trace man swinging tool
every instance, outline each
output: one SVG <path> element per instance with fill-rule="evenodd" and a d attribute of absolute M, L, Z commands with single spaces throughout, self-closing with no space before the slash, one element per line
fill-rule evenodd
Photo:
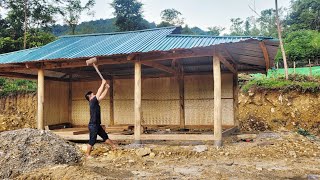
<path fill-rule="evenodd" d="M 96 57 L 91 59 L 87 60 L 87 65 L 92 64 L 101 78 L 102 82 L 96 94 L 95 94 L 91 91 L 90 91 L 85 94 L 85 98 L 89 101 L 90 111 L 90 119 L 88 127 L 90 133 L 89 142 L 87 146 L 87 150 L 86 155 L 87 157 L 91 157 L 90 154 L 92 150 L 92 148 L 96 142 L 97 136 L 98 135 L 102 138 L 103 142 L 107 143 L 108 144 L 115 150 L 116 146 L 111 139 L 109 139 L 108 135 L 105 131 L 101 126 L 101 112 L 99 103 L 106 95 L 110 86 L 108 85 L 106 81 L 103 77 L 98 69 L 95 64 L 97 61 Z"/>

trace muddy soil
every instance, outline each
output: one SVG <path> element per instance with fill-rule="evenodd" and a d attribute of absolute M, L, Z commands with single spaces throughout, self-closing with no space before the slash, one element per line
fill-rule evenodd
<path fill-rule="evenodd" d="M 109 147 L 103 144 L 98 144 L 93 151 L 93 159 L 84 160 L 78 165 L 60 165 L 47 167 L 23 174 L 18 179 L 118 179 L 231 179 L 320 179 L 320 143 L 319 139 L 310 138 L 294 133 L 285 131 L 283 132 L 269 132 L 261 133 L 252 141 L 246 142 L 240 141 L 234 136 L 227 139 L 223 148 L 218 149 L 209 144 L 195 145 L 188 143 L 176 145 L 175 142 L 161 142 L 146 144 L 141 147 L 130 145 L 120 145 L 120 149 L 110 151 Z M 79 147 L 84 150 L 86 144 L 79 144 Z"/>

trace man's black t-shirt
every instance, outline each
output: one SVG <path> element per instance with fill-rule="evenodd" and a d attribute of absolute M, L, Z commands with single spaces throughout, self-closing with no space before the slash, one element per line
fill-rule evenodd
<path fill-rule="evenodd" d="M 90 109 L 90 119 L 89 126 L 90 124 L 93 125 L 100 125 L 101 123 L 101 115 L 99 102 L 96 97 L 96 95 L 92 100 L 91 99 L 89 103 Z"/>

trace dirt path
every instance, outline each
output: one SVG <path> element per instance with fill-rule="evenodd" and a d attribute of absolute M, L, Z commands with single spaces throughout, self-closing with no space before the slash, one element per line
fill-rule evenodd
<path fill-rule="evenodd" d="M 168 142 L 153 144 L 147 144 L 142 147 L 136 147 L 128 145 L 122 145 L 120 150 L 110 151 L 107 146 L 99 144 L 93 152 L 95 159 L 85 160 L 78 166 L 66 165 L 62 165 L 43 168 L 20 176 L 19 179 L 80 179 L 121 179 L 228 179 L 232 178 L 237 179 L 320 179 L 320 144 L 319 140 L 313 140 L 292 132 L 280 132 L 278 133 L 260 133 L 253 142 L 247 142 L 237 141 L 235 136 L 228 138 L 223 148 L 217 149 L 209 145 L 173 145 L 175 144 L 168 145 Z M 84 149 L 85 145 L 79 144 L 80 148 Z"/>

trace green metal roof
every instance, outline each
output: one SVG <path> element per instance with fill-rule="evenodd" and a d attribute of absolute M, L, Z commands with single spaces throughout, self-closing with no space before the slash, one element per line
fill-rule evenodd
<path fill-rule="evenodd" d="M 63 36 L 53 42 L 41 47 L 4 54 L 0 55 L 0 64 L 29 62 L 34 61 L 81 58 L 99 56 L 107 56 L 124 54 L 149 52 L 156 51 L 165 51 L 177 49 L 188 49 L 198 47 L 203 47 L 226 43 L 234 43 L 253 39 L 258 40 L 273 39 L 268 37 L 233 36 L 211 36 L 189 35 L 180 35 L 180 27 L 166 27 L 164 28 L 147 29 L 145 30 L 124 32 L 97 34 L 92 34 L 69 36 Z"/>

